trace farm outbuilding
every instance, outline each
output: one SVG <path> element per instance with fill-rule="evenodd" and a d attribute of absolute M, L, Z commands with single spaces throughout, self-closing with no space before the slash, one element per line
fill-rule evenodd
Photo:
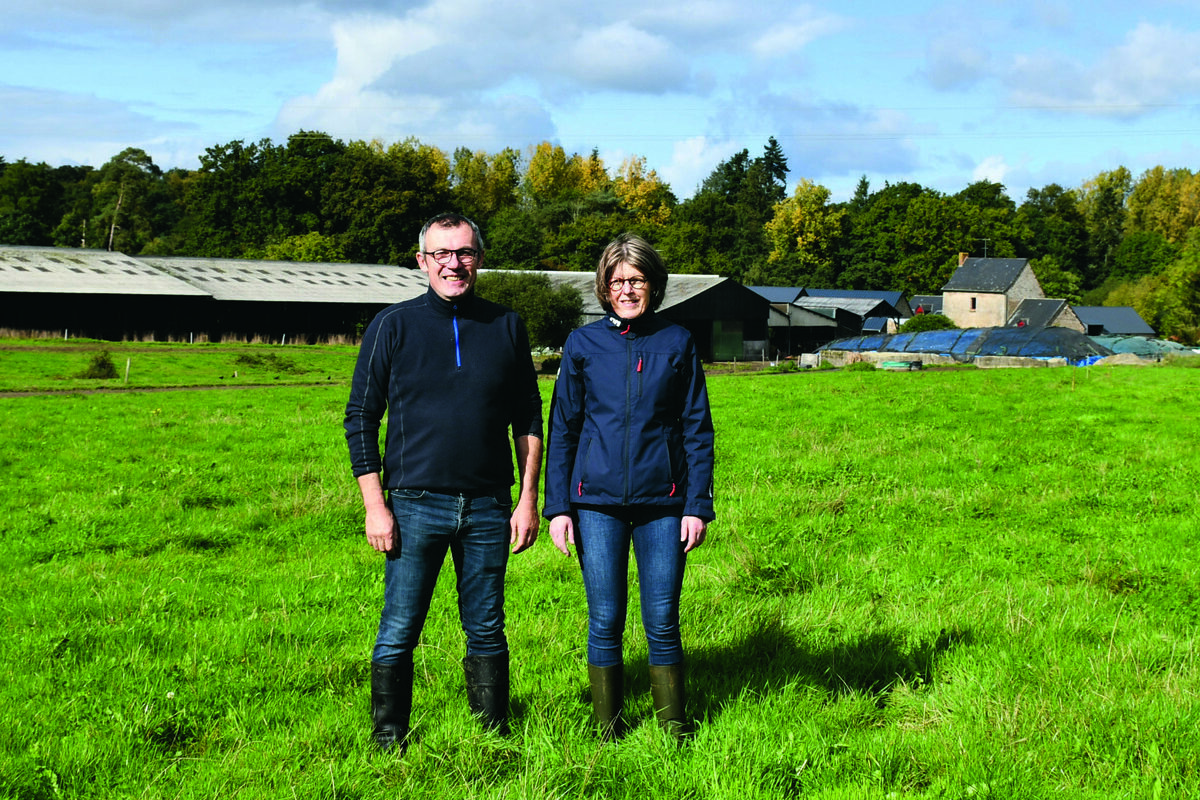
<path fill-rule="evenodd" d="M 908 304 L 901 292 L 887 291 L 815 289 L 802 287 L 755 286 L 750 289 L 771 303 L 770 334 L 770 350 L 772 354 L 793 355 L 815 352 L 822 344 L 871 329 L 880 330 L 912 315 Z"/>
<path fill-rule="evenodd" d="M 381 309 L 397 300 L 424 291 L 425 278 L 419 269 L 377 265 L 151 257 L 134 258 L 107 251 L 59 248 L 0 247 L 0 327 L 21 330 L 61 330 L 73 336 L 115 340 L 144 338 L 186 340 L 202 337 L 213 340 L 229 337 L 303 341 L 352 335 Z"/>
<path fill-rule="evenodd" d="M 376 313 L 391 304 L 425 293 L 428 282 L 420 268 L 383 265 L 145 256 L 136 258 L 109 251 L 61 248 L 0 246 L 0 327 L 15 330 L 63 331 L 65 335 L 112 340 L 131 339 L 178 340 L 240 338 L 308 342 L 331 338 L 355 338 Z M 740 360 L 765 356 L 769 303 L 731 279 L 704 275 L 671 275 L 660 314 L 692 331 L 704 358 L 712 360 Z M 579 289 L 584 302 L 585 322 L 599 317 L 602 311 L 591 290 L 593 273 L 544 272 L 555 283 L 569 283 Z"/>

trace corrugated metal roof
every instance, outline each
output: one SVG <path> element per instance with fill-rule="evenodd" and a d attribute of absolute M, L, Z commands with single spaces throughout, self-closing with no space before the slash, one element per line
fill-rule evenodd
<path fill-rule="evenodd" d="M 942 287 L 942 291 L 994 293 L 1004 293 L 1014 284 L 1024 268 L 1028 263 L 1028 259 L 1010 258 L 967 258 L 954 274 L 946 285 Z"/>
<path fill-rule="evenodd" d="M 351 303 L 393 303 L 420 295 L 428 289 L 428 278 L 419 268 L 382 265 L 169 257 L 142 257 L 142 261 L 202 289 L 218 300 L 277 302 Z"/>
<path fill-rule="evenodd" d="M 0 284 L 5 292 L 182 296 L 205 296 L 207 292 L 145 263 L 119 253 L 100 250 L 42 247 L 0 246 Z"/>
<path fill-rule="evenodd" d="M 855 290 L 806 288 L 802 290 L 807 297 L 820 297 L 856 299 L 879 299 L 888 303 L 903 316 L 911 315 L 911 309 L 908 303 L 904 298 L 903 292 L 891 290 Z"/>
<path fill-rule="evenodd" d="M 890 304 L 878 297 L 866 297 L 862 298 L 850 297 L 820 297 L 806 296 L 798 299 L 795 304 L 800 307 L 813 309 L 822 308 L 841 308 L 862 317 L 875 316 L 881 315 L 875 312 L 884 312 L 893 310 Z"/>
<path fill-rule="evenodd" d="M 1073 308 L 1080 321 L 1090 328 L 1097 325 L 1102 326 L 1105 333 L 1113 335 L 1126 335 L 1153 336 L 1156 332 L 1140 316 L 1134 308 L 1126 306 L 1116 307 L 1077 306 Z"/>
<path fill-rule="evenodd" d="M 509 274 L 539 274 L 547 276 L 553 285 L 571 285 L 579 291 L 582 298 L 583 314 L 590 317 L 602 316 L 604 312 L 593 291 L 595 272 L 548 271 L 534 270 L 491 270 L 495 272 Z M 722 283 L 731 279 L 715 275 L 671 274 L 668 279 L 666 292 L 660 310 L 682 303 Z M 481 269 L 481 274 L 488 271 Z"/>

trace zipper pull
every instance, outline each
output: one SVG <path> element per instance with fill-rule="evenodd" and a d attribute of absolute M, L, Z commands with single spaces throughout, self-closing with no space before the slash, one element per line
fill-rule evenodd
<path fill-rule="evenodd" d="M 637 372 L 640 373 L 642 372 L 643 362 L 642 358 L 640 355 L 639 358 L 636 369 Z"/>
<path fill-rule="evenodd" d="M 671 497 L 675 496 L 676 490 L 676 484 L 672 482 L 671 490 L 668 496 Z"/>
<path fill-rule="evenodd" d="M 583 492 L 582 491 L 582 481 L 580 480 L 578 484 L 577 491 L 578 496 L 582 497 Z"/>

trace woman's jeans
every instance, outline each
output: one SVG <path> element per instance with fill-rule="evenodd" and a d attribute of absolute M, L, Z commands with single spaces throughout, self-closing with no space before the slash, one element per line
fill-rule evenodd
<path fill-rule="evenodd" d="M 451 553 L 456 574 L 460 620 L 467 639 L 467 655 L 492 656 L 508 652 L 504 612 L 504 579 L 509 552 L 511 500 L 507 491 L 497 496 L 467 497 L 412 490 L 391 490 L 388 499 L 396 520 L 398 535 L 386 559 L 384 604 L 372 661 L 390 664 L 413 652 L 417 644 L 447 551 Z"/>
<path fill-rule="evenodd" d="M 622 641 L 628 604 L 628 566 L 631 540 L 637 563 L 642 620 L 648 643 L 650 665 L 661 666 L 680 664 L 683 659 L 679 622 L 679 605 L 686 557 L 680 540 L 681 518 L 677 512 L 645 507 L 576 507 L 576 548 L 581 565 L 589 612 L 588 635 L 588 662 L 600 668 L 623 663 Z"/>

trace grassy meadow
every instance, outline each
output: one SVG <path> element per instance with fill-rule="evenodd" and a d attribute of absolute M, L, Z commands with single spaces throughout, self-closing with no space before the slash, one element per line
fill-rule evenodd
<path fill-rule="evenodd" d="M 0 392 L 68 390 L 0 397 L 0 797 L 9 798 L 861 798 L 1164 798 L 1200 796 L 1200 670 L 1195 639 L 1200 610 L 1197 370 L 1181 366 L 713 375 L 709 382 L 718 437 L 717 514 L 707 543 L 689 558 L 682 619 L 696 736 L 678 750 L 654 726 L 635 593 L 627 637 L 629 736 L 601 746 L 589 724 L 583 591 L 576 564 L 543 540 L 509 562 L 508 615 L 513 664 L 513 736 L 483 734 L 465 709 L 452 572 L 447 565 L 416 659 L 414 743 L 401 759 L 370 747 L 368 661 L 380 603 L 382 562 L 362 538 L 358 493 L 348 471 L 341 422 L 354 348 L 58 343 L 23 349 L 0 341 Z M 80 380 L 91 350 L 103 346 L 130 379 Z M 188 385 L 218 387 L 191 391 L 148 391 Z"/>

